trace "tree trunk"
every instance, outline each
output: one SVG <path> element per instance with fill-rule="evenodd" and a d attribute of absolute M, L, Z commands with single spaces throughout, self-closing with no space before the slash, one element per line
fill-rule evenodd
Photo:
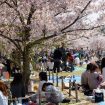
<path fill-rule="evenodd" d="M 21 54 L 17 49 L 15 50 L 11 53 L 11 58 L 14 63 L 21 69 Z"/>
<path fill-rule="evenodd" d="M 26 89 L 26 94 L 28 91 L 28 86 L 30 74 L 30 63 L 29 54 L 29 50 L 27 49 L 25 49 L 23 53 L 23 70 L 22 75 L 23 73 L 23 79 Z"/>

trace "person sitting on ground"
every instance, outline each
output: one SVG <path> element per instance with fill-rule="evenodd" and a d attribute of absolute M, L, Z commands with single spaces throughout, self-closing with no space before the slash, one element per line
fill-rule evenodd
<path fill-rule="evenodd" d="M 42 92 L 42 88 L 43 84 L 47 82 L 47 73 L 45 72 L 40 72 L 39 75 L 39 84 L 37 94 L 31 97 L 31 100 L 34 102 L 40 103 L 38 102 L 39 98 L 43 98 L 45 97 L 45 94 L 41 94 L 44 92 Z M 41 97 L 39 97 L 39 96 L 40 96 Z"/>
<path fill-rule="evenodd" d="M 0 81 L 0 105 L 8 105 L 8 91 L 7 87 L 4 83 Z"/>
<path fill-rule="evenodd" d="M 84 92 L 87 90 L 89 90 L 88 82 L 88 78 L 89 72 L 92 67 L 92 65 L 94 64 L 91 63 L 87 64 L 87 66 L 86 71 L 83 72 L 81 76 L 81 82 L 82 88 Z"/>
<path fill-rule="evenodd" d="M 23 82 L 22 75 L 21 73 L 16 73 L 14 76 L 14 78 L 10 85 L 10 89 L 12 94 L 12 97 L 15 98 L 25 97 L 25 86 Z M 23 102 L 22 103 L 26 102 L 24 101 L 26 100 L 22 100 Z"/>
<path fill-rule="evenodd" d="M 39 80 L 40 80 L 38 88 L 38 93 L 41 93 L 42 92 L 42 88 L 43 84 L 47 82 L 47 73 L 45 72 L 40 72 L 39 75 Z"/>
<path fill-rule="evenodd" d="M 58 103 L 60 103 L 63 102 L 61 103 L 70 102 L 70 100 L 65 98 L 64 97 L 63 93 L 58 89 L 51 83 L 44 83 L 42 88 L 43 92 L 44 90 L 45 92 L 46 101 L 52 103 L 56 105 L 58 105 Z"/>
<path fill-rule="evenodd" d="M 98 88 L 103 81 L 103 79 L 102 75 L 99 75 L 101 74 L 96 71 L 100 71 L 97 69 L 99 69 L 97 65 L 95 64 L 93 64 L 90 70 L 88 77 L 88 83 L 90 90 L 92 90 L 93 92 L 93 90 Z"/>

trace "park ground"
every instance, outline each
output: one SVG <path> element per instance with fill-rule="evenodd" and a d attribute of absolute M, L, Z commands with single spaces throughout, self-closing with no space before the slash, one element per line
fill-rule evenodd
<path fill-rule="evenodd" d="M 75 98 L 75 91 L 71 91 L 71 96 L 69 97 L 69 90 L 68 89 L 65 89 L 63 91 L 64 94 L 67 98 L 70 98 L 71 102 L 70 103 L 60 103 L 60 105 L 97 105 L 97 104 L 91 102 L 90 100 L 87 100 L 87 97 L 83 93 L 80 88 L 80 90 L 78 90 L 78 99 L 80 100 L 77 103 Z M 65 76 L 66 77 L 66 76 L 73 76 L 73 75 L 76 75 L 76 76 L 81 76 L 82 73 L 85 69 L 86 68 L 86 65 L 84 65 L 80 67 L 79 65 L 77 68 L 78 68 L 78 70 L 75 70 L 73 72 L 65 72 L 63 71 L 63 72 L 61 72 L 58 74 L 58 76 Z M 35 84 L 35 86 L 38 85 L 38 81 Z M 61 88 L 61 84 L 59 84 L 59 88 Z M 56 74 L 53 74 L 56 75 Z M 37 73 L 38 74 L 38 73 Z M 38 76 L 37 76 L 38 77 Z M 38 79 L 38 78 L 37 78 Z M 56 84 L 55 85 L 56 85 Z M 44 104 L 43 105 L 44 105 Z"/>

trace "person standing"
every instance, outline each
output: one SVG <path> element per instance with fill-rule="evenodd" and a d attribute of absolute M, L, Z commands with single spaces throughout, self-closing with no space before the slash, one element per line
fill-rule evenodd
<path fill-rule="evenodd" d="M 80 54 L 80 58 L 81 60 L 84 59 L 84 49 L 82 47 L 79 52 Z"/>
<path fill-rule="evenodd" d="M 58 71 L 56 72 L 60 72 L 60 63 L 61 65 L 60 61 L 62 57 L 62 54 L 59 47 L 55 49 L 53 58 L 54 60 L 54 65 L 53 70 L 55 74 L 56 70 Z"/>
<path fill-rule="evenodd" d="M 64 43 L 61 43 L 61 47 L 59 48 L 61 52 L 62 56 L 62 61 L 63 63 L 62 68 L 65 72 L 66 70 L 66 66 L 67 68 L 66 63 L 66 59 L 67 55 L 66 57 L 66 52 Z"/>
<path fill-rule="evenodd" d="M 74 69 L 74 67 L 73 63 L 74 59 L 71 53 L 69 51 L 67 54 L 67 61 L 69 64 L 71 73 Z"/>
<path fill-rule="evenodd" d="M 89 55 L 89 50 L 87 46 L 87 49 L 85 51 L 85 57 L 86 61 L 85 59 L 86 62 L 87 64 L 90 58 Z"/>

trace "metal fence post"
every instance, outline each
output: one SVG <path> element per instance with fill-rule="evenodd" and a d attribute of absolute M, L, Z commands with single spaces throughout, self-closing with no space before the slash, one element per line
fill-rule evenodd
<path fill-rule="evenodd" d="M 64 88 L 63 76 L 62 75 L 62 79 L 60 80 L 62 80 L 61 84 L 62 88 L 62 92 Z"/>
<path fill-rule="evenodd" d="M 69 98 L 71 95 L 71 79 L 70 77 L 69 84 Z"/>
<path fill-rule="evenodd" d="M 58 88 L 58 70 L 56 73 L 56 85 Z"/>
<path fill-rule="evenodd" d="M 54 84 L 54 71 L 52 71 L 52 80 Z"/>
<path fill-rule="evenodd" d="M 78 88 L 76 82 L 75 84 L 75 90 L 76 102 L 78 102 Z"/>

